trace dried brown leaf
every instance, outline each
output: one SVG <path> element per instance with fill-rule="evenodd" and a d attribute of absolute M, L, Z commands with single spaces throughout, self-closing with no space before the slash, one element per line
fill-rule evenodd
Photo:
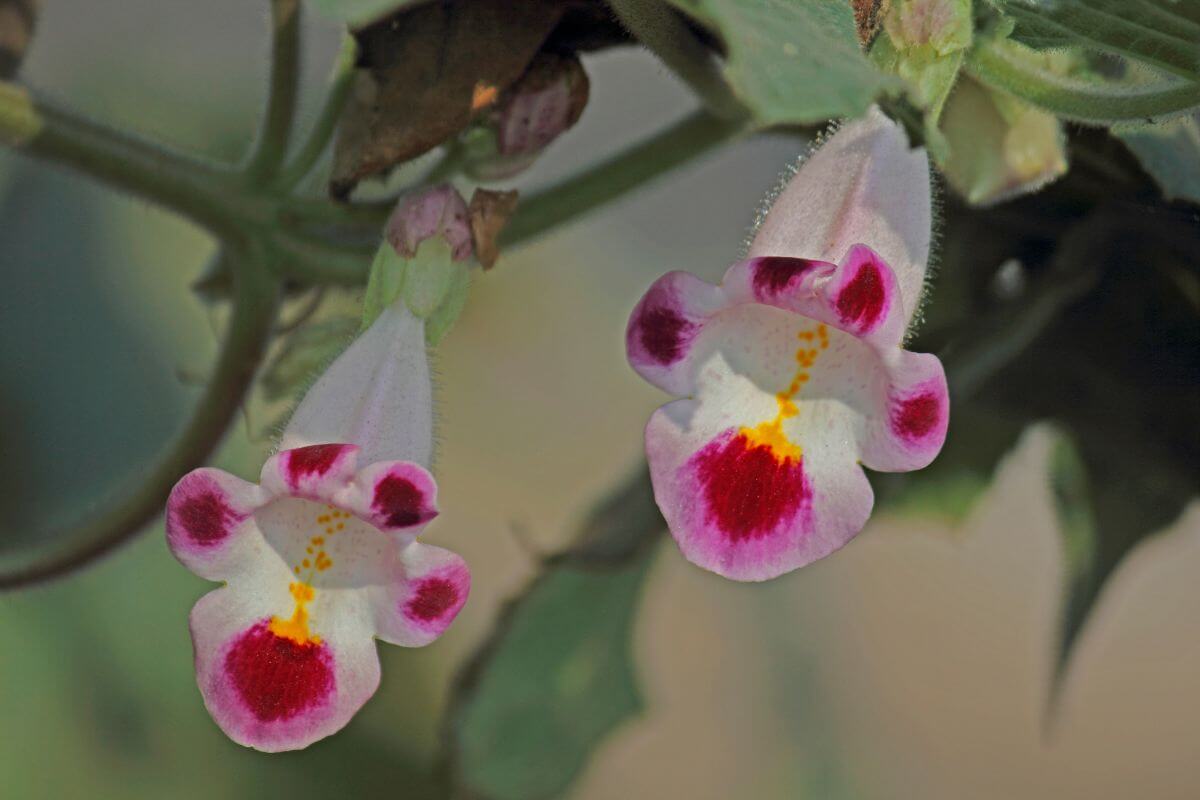
<path fill-rule="evenodd" d="M 330 192 L 336 197 L 346 197 L 362 179 L 380 174 L 435 147 L 461 131 L 477 113 L 487 107 L 525 72 L 527 67 L 564 13 L 562 0 L 445 0 L 411 8 L 356 32 L 360 53 L 356 84 L 339 129 Z"/>
<path fill-rule="evenodd" d="M 38 10 L 39 0 L 0 0 L 0 79 L 11 79 L 16 75 L 33 35 Z"/>
<path fill-rule="evenodd" d="M 498 242 L 500 234 L 515 210 L 518 200 L 518 191 L 494 191 L 483 189 L 476 189 L 469 203 L 469 217 L 472 233 L 476 258 L 485 270 L 492 268 L 498 258 L 499 250 Z"/>
<path fill-rule="evenodd" d="M 874 38 L 891 5 L 891 0 L 853 0 L 853 6 L 855 19 L 859 40 L 864 47 L 868 46 Z"/>

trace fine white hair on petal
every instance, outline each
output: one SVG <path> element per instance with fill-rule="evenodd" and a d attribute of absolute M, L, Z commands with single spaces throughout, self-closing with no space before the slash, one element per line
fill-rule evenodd
<path fill-rule="evenodd" d="M 880 254 L 893 267 L 898 280 L 906 320 L 911 320 L 919 306 L 929 261 L 932 224 L 932 196 L 929 164 L 924 149 L 911 149 L 903 129 L 873 106 L 864 118 L 845 123 L 834 130 L 803 159 L 773 199 L 767 212 L 762 216 L 746 256 L 781 256 L 835 261 L 854 244 L 866 244 Z"/>
<path fill-rule="evenodd" d="M 330 365 L 302 399 L 281 437 L 280 448 L 285 450 L 314 444 L 347 443 L 360 446 L 359 466 L 384 461 L 405 460 L 429 467 L 433 449 L 432 388 L 423 321 L 414 316 L 400 301 L 391 305 Z"/>

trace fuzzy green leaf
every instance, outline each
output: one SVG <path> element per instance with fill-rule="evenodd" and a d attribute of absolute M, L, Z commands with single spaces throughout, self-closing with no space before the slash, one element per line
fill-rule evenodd
<path fill-rule="evenodd" d="M 727 52 L 724 73 L 733 89 L 761 125 L 812 123 L 835 117 L 860 116 L 880 93 L 894 86 L 892 80 L 874 68 L 860 49 L 851 3 L 814 0 L 666 0 L 710 30 L 723 42 Z"/>
<path fill-rule="evenodd" d="M 535 800 L 560 796 L 584 767 L 594 748 L 617 726 L 643 708 L 631 661 L 631 629 L 640 594 L 663 522 L 654 503 L 645 471 L 591 515 L 574 548 L 549 560 L 543 573 L 505 608 L 490 640 L 486 641 L 457 682 L 445 735 L 452 779 L 465 794 L 503 800 Z"/>
<path fill-rule="evenodd" d="M 1200 80 L 1200 14 L 1196 4 L 1177 0 L 1015 0 L 992 0 L 997 7 L 1015 21 L 1014 38 L 1033 47 L 1055 49 L 1075 45 L 1127 57 L 1194 81 Z"/>

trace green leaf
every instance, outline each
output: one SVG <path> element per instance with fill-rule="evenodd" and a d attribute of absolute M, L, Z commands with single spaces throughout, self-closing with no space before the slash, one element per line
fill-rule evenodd
<path fill-rule="evenodd" d="M 665 0 L 709 28 L 724 44 L 727 54 L 724 73 L 735 92 L 762 125 L 810 123 L 837 117 L 851 117 L 861 115 L 876 97 L 897 84 L 873 67 L 859 47 L 853 11 L 849 3 L 817 0 Z"/>
<path fill-rule="evenodd" d="M 442 302 L 426 319 L 426 341 L 429 346 L 436 346 L 454 325 L 465 306 L 470 286 L 470 280 L 467 265 L 463 262 L 452 262 L 447 267 L 450 277 Z"/>
<path fill-rule="evenodd" d="M 1131 150 L 1147 173 L 1159 184 L 1166 198 L 1187 200 L 1200 204 L 1200 116 L 1194 115 L 1155 125 L 1116 128 L 1112 131 Z"/>
<path fill-rule="evenodd" d="M 379 316 L 382 312 L 398 298 L 404 285 L 407 262 L 385 239 L 380 245 L 370 267 L 363 302 L 363 312 L 361 329 L 365 331 Z"/>
<path fill-rule="evenodd" d="M 368 24 L 408 6 L 416 5 L 427 0 L 311 0 L 317 9 L 333 19 L 343 22 L 350 28 L 357 28 Z"/>
<path fill-rule="evenodd" d="M 1063 550 L 1063 595 L 1058 647 L 1055 654 L 1054 677 L 1050 698 L 1050 711 L 1052 715 L 1065 674 L 1071 646 L 1079 632 L 1100 586 L 1096 570 L 1097 563 L 1098 533 L 1092 496 L 1089 490 L 1088 467 L 1075 442 L 1065 431 L 1060 431 L 1052 447 L 1049 469 L 1050 486 L 1058 521 Z"/>
<path fill-rule="evenodd" d="M 434 236 L 420 244 L 414 257 L 408 262 L 403 282 L 402 294 L 410 311 L 419 318 L 427 318 L 444 303 L 452 285 L 456 283 L 455 275 L 463 267 L 452 262 L 452 251 L 445 239 L 440 236 Z"/>
<path fill-rule="evenodd" d="M 1058 485 L 1072 501 L 1063 504 L 1069 571 L 1058 663 L 1060 680 L 1067 670 L 1071 653 L 1108 578 L 1134 548 L 1173 521 L 1200 488 L 1200 395 L 1195 378 L 1200 372 L 1200 331 L 1195 300 L 1179 289 L 1196 285 L 1194 254 L 1200 251 L 1200 237 L 1190 219 L 1125 203 L 1098 209 L 1067 229 L 1058 242 L 1055 268 L 1063 271 L 1094 270 L 1099 277 L 1089 293 L 1060 313 L 1037 342 L 989 385 L 989 401 L 1027 419 L 1050 419 L 1073 436 L 1087 481 L 1086 494 L 1070 460 L 1060 457 Z M 1091 513 L 1080 508 L 1079 497 L 1087 496 Z"/>
<path fill-rule="evenodd" d="M 1194 81 L 1200 78 L 1200 13 L 1179 0 L 991 0 L 998 8 L 1016 22 L 1014 38 L 1033 47 L 1055 49 L 1073 44 L 1130 58 Z"/>
<path fill-rule="evenodd" d="M 643 707 L 630 658 L 631 629 L 640 594 L 663 523 L 654 502 L 645 470 L 591 515 L 573 548 L 546 561 L 544 572 L 504 609 L 492 635 L 483 645 L 456 682 L 445 739 L 452 781 L 468 794 L 503 800 L 535 800 L 560 796 L 585 765 L 593 749 L 616 727 Z"/>
<path fill-rule="evenodd" d="M 270 402 L 293 397 L 342 351 L 358 330 L 359 322 L 351 316 L 339 316 L 306 325 L 292 333 L 284 346 L 264 371 L 261 381 L 264 398 Z"/>

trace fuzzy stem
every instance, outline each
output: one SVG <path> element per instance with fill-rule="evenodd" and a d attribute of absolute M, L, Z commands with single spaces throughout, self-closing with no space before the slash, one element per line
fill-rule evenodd
<path fill-rule="evenodd" d="M 252 184 L 272 177 L 279 169 L 286 157 L 295 115 L 298 90 L 300 63 L 300 31 L 301 9 L 298 0 L 271 0 L 271 27 L 272 41 L 269 92 L 267 106 L 260 134 L 245 167 L 246 177 Z"/>
<path fill-rule="evenodd" d="M 748 117 L 748 110 L 736 97 L 725 80 L 712 54 L 697 38 L 677 12 L 659 0 L 609 0 L 609 4 L 621 23 L 697 94 L 711 113 L 722 119 L 735 120 Z"/>
<path fill-rule="evenodd" d="M 23 153 L 71 168 L 112 187 L 165 206 L 218 233 L 230 233 L 238 228 L 238 218 L 259 216 L 263 211 L 251 196 L 233 189 L 237 174 L 231 170 L 176 152 L 161 145 L 80 117 L 33 96 L 24 89 L 12 84 L 0 84 L 0 141 Z"/>
<path fill-rule="evenodd" d="M 555 227 L 597 208 L 696 158 L 745 131 L 745 125 L 741 121 L 720 119 L 705 111 L 699 111 L 627 150 L 520 202 L 512 221 L 502 234 L 502 245 L 512 247 L 536 237 Z"/>
<path fill-rule="evenodd" d="M 65 531 L 45 533 L 37 538 L 52 544 L 0 562 L 0 590 L 14 589 L 62 576 L 96 560 L 126 542 L 159 514 L 174 483 L 185 473 L 203 464 L 235 417 L 258 366 L 271 333 L 280 294 L 278 282 L 263 270 L 243 267 L 234 271 L 234 306 L 228 330 L 211 379 L 188 424 L 156 464 L 147 469 L 139 485 L 110 506 L 87 514 L 86 521 Z M 244 264 L 250 254 L 241 254 L 234 259 Z"/>
<path fill-rule="evenodd" d="M 343 39 L 342 47 L 335 62 L 326 97 L 308 136 L 294 158 L 280 174 L 277 184 L 284 189 L 292 189 L 311 172 L 331 140 L 353 86 L 354 76 L 354 63 L 357 49 L 355 39 L 346 33 Z"/>

